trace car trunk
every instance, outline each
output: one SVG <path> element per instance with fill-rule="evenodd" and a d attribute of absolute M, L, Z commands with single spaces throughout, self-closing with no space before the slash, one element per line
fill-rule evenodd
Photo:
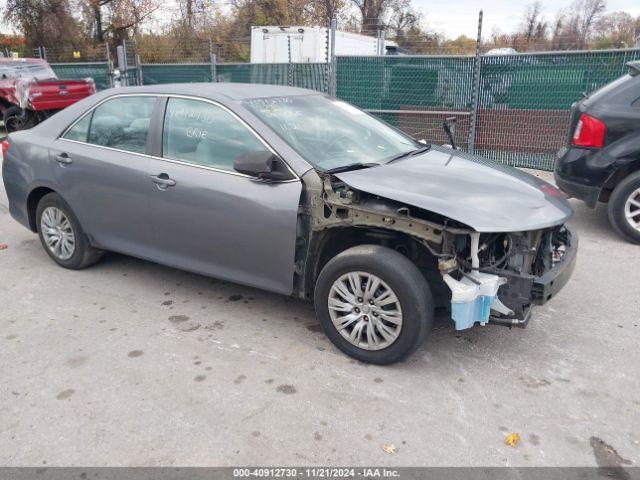
<path fill-rule="evenodd" d="M 48 80 L 38 82 L 30 87 L 31 101 L 34 110 L 55 110 L 64 108 L 94 93 L 96 88 L 92 81 L 85 80 Z"/>

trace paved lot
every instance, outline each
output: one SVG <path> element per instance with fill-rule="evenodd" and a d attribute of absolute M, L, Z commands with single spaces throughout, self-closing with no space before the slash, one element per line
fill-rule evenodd
<path fill-rule="evenodd" d="M 358 465 L 582 465 L 640 463 L 640 267 L 640 248 L 623 242 L 610 231 L 604 208 L 593 212 L 574 202 L 582 246 L 573 280 L 553 302 L 538 310 L 528 329 L 478 328 L 456 335 L 442 318 L 427 344 L 407 362 L 386 368 L 360 364 L 339 353 L 320 332 L 309 304 L 114 254 L 88 270 L 76 272 L 55 267 L 40 247 L 37 237 L 13 221 L 7 212 L 5 191 L 0 190 L 0 242 L 9 246 L 0 252 L 0 465 L 242 465 L 313 464 Z M 503 444 L 505 435 L 517 431 L 522 439 L 515 449 Z M 383 444 L 395 444 L 397 453 L 384 453 Z"/>

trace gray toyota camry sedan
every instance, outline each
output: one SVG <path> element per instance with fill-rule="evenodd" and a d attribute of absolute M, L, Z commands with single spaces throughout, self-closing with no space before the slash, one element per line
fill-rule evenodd
<path fill-rule="evenodd" d="M 209 83 L 109 89 L 79 102 L 29 130 L 13 133 L 4 144 L 3 175 L 12 216 L 39 236 L 44 249 L 54 262 L 65 268 L 82 269 L 98 261 L 104 251 L 114 251 L 206 275 L 313 301 L 324 332 L 340 350 L 362 361 L 385 364 L 404 359 L 424 342 L 432 326 L 435 307 L 449 310 L 454 328 L 459 330 L 487 324 L 526 326 L 534 306 L 545 303 L 558 293 L 573 273 L 578 239 L 565 224 L 573 212 L 557 188 L 523 172 L 454 150 L 418 141 L 349 104 L 312 91 L 279 86 Z"/>

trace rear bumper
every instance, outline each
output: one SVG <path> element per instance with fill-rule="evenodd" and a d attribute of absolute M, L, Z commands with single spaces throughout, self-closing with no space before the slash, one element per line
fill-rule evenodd
<path fill-rule="evenodd" d="M 556 172 L 554 172 L 555 183 L 559 189 L 569 196 L 583 201 L 591 208 L 595 208 L 597 204 L 601 191 L 601 187 L 586 185 L 574 181 L 570 181 L 563 178 Z"/>
<path fill-rule="evenodd" d="M 604 185 L 612 173 L 614 160 L 609 157 L 606 149 L 592 149 L 573 147 L 565 148 L 559 150 L 556 156 L 554 175 L 557 186 L 568 195 L 583 201 L 591 208 L 595 208 Z"/>

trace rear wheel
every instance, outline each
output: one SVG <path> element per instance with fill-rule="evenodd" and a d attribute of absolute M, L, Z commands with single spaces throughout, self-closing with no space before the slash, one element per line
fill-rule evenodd
<path fill-rule="evenodd" d="M 12 106 L 4 111 L 3 115 L 3 119 L 6 131 L 10 133 L 30 127 L 30 116 L 28 112 L 24 110 L 17 106 Z"/>
<path fill-rule="evenodd" d="M 102 252 L 91 245 L 79 222 L 66 202 L 56 193 L 51 193 L 42 197 L 37 207 L 36 216 L 38 233 L 42 246 L 50 257 L 60 266 L 71 269 L 80 269 L 88 267 L 99 260 Z"/>
<path fill-rule="evenodd" d="M 391 249 L 375 245 L 364 245 L 351 248 L 341 253 L 328 262 L 318 277 L 315 292 L 315 309 L 323 329 L 331 341 L 343 352 L 363 362 L 379 364 L 390 364 L 404 359 L 422 344 L 431 329 L 433 321 L 433 300 L 428 284 L 416 266 L 406 257 Z"/>
<path fill-rule="evenodd" d="M 628 240 L 635 243 L 640 243 L 640 172 L 636 172 L 628 176 L 617 185 L 609 199 L 608 214 L 610 222 L 616 231 L 622 236 Z"/>

